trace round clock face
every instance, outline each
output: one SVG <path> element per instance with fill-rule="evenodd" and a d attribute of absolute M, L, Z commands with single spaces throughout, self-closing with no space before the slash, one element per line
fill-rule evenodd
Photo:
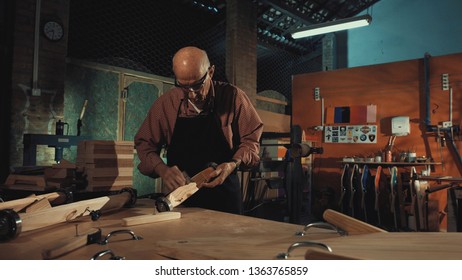
<path fill-rule="evenodd" d="M 51 40 L 52 41 L 58 41 L 62 38 L 64 34 L 64 30 L 62 25 L 59 23 L 55 21 L 47 21 L 43 26 L 43 33 L 47 39 Z"/>

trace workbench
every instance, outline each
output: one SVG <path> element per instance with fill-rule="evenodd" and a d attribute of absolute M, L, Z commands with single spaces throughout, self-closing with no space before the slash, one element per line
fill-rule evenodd
<path fill-rule="evenodd" d="M 93 221 L 87 216 L 39 229 L 20 233 L 15 239 L 0 243 L 0 259 L 19 260 L 42 260 L 42 250 L 53 247 L 57 242 L 69 241 L 79 236 L 83 236 L 92 229 L 99 228 L 104 236 L 115 230 L 129 229 L 138 237 L 143 239 L 136 240 L 127 234 L 114 234 L 106 245 L 88 244 L 62 256 L 58 259 L 87 260 L 104 251 L 110 250 L 114 255 L 130 260 L 165 260 L 169 259 L 200 260 L 228 259 L 233 260 L 272 260 L 282 253 L 290 260 L 299 260 L 307 258 L 358 259 L 462 259 L 462 233 L 384 232 L 358 234 L 354 233 L 342 237 L 336 230 L 317 227 L 309 228 L 302 237 L 295 233 L 304 230 L 304 225 L 286 223 L 198 208 L 188 208 L 178 207 L 173 210 L 181 213 L 181 218 L 172 220 L 126 227 L 121 224 L 122 218 L 154 213 L 154 201 L 150 199 L 139 199 L 133 208 L 125 208 L 102 214 L 98 220 Z M 313 246 L 294 248 L 287 257 L 288 249 L 293 243 L 314 242 Z M 332 248 L 332 254 L 323 247 L 316 244 L 324 244 Z M 108 255 L 100 257 L 108 259 Z"/>

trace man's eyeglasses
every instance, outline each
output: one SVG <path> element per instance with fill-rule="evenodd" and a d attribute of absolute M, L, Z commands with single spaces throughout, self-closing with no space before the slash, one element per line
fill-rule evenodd
<path fill-rule="evenodd" d="M 192 92 L 197 92 L 201 90 L 203 87 L 207 76 L 209 72 L 208 69 L 207 71 L 202 78 L 193 84 L 189 85 L 183 85 L 180 83 L 175 79 L 175 87 L 178 87 L 187 92 L 194 91 Z"/>

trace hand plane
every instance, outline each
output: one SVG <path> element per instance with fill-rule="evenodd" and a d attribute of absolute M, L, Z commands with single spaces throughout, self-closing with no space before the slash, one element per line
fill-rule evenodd
<path fill-rule="evenodd" d="M 211 179 L 210 174 L 216 169 L 217 165 L 216 163 L 211 163 L 208 167 L 195 175 L 191 179 L 187 178 L 188 184 L 180 187 L 171 192 L 165 197 L 161 197 L 157 198 L 155 204 L 158 212 L 164 212 L 171 211 L 175 207 L 182 203 L 196 192 L 203 186 L 201 185 Z"/>

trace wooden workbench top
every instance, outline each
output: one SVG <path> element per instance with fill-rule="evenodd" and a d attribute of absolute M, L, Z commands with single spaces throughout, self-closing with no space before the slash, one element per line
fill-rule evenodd
<path fill-rule="evenodd" d="M 121 226 L 121 218 L 150 214 L 154 212 L 154 200 L 139 200 L 135 208 L 126 208 L 115 212 L 104 214 L 96 221 L 91 221 L 89 217 L 84 217 L 79 220 L 31 231 L 20 233 L 17 238 L 0 244 L 0 259 L 42 259 L 42 250 L 51 248 L 59 241 L 76 239 L 76 228 L 80 237 L 93 228 L 101 228 L 103 237 L 113 230 L 129 229 L 142 238 L 141 240 L 132 240 L 131 236 L 126 234 L 114 235 L 107 245 L 92 244 L 87 245 L 60 257 L 60 259 L 89 259 L 99 252 L 110 248 L 116 255 L 131 259 L 274 259 L 278 253 L 286 252 L 288 247 L 293 243 L 299 241 L 335 237 L 339 235 L 331 230 L 313 228 L 303 237 L 294 235 L 298 231 L 303 230 L 303 225 L 298 225 L 232 214 L 197 208 L 175 208 L 182 214 L 180 219 L 126 227 Z M 291 254 L 291 258 L 297 259 L 303 259 L 305 249 L 296 249 Z"/>
<path fill-rule="evenodd" d="M 323 240 L 320 241 L 331 247 L 334 254 L 342 256 L 346 256 L 353 259 L 395 260 L 462 260 L 462 233 L 456 232 L 447 233 L 441 232 L 386 232 L 384 233 L 377 233 L 361 235 L 347 236 L 342 238 Z"/>
<path fill-rule="evenodd" d="M 305 255 L 306 252 L 321 252 L 324 258 L 340 259 L 344 258 L 361 259 L 387 259 L 391 260 L 412 259 L 462 259 L 462 233 L 379 232 L 342 236 L 331 230 L 320 228 L 310 228 L 303 237 L 294 234 L 303 230 L 304 226 L 197 208 L 176 208 L 175 211 L 181 212 L 181 218 L 172 220 L 126 227 L 122 226 L 122 218 L 154 213 L 154 200 L 138 200 L 135 208 L 126 208 L 110 213 L 103 214 L 99 220 L 93 221 L 87 216 L 77 220 L 40 229 L 20 233 L 17 238 L 0 244 L 0 259 L 42 259 L 42 251 L 53 247 L 56 243 L 77 238 L 76 229 L 79 237 L 96 228 L 101 229 L 103 237 L 113 230 L 130 229 L 142 240 L 134 240 L 127 234 L 114 235 L 106 245 L 92 244 L 86 245 L 60 257 L 60 259 L 91 259 L 96 253 L 109 249 L 116 255 L 130 260 L 155 259 L 209 259 L 264 260 L 277 259 L 277 254 L 286 253 L 293 243 L 308 241 L 325 244 L 333 250 L 331 254 L 320 246 L 298 247 L 290 251 L 289 259 L 303 259 L 310 256 L 320 257 L 315 254 Z"/>

